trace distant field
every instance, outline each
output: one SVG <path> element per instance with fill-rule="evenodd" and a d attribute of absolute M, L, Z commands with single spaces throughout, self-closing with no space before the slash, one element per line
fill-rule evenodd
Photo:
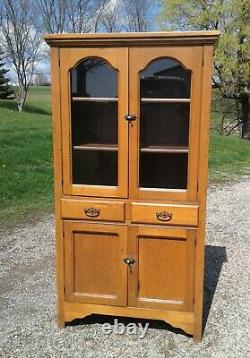
<path fill-rule="evenodd" d="M 25 111 L 21 113 L 17 113 L 15 101 L 8 101 L 0 100 L 0 141 L 1 145 L 0 158 L 0 221 L 4 227 L 13 223 L 36 217 L 45 212 L 51 211 L 52 205 L 52 190 L 53 186 L 52 177 L 51 119 L 50 89 L 45 87 L 33 87 L 30 88 Z M 250 141 L 242 140 L 232 136 L 228 137 L 224 137 L 212 134 L 210 144 L 209 169 L 210 181 L 220 181 L 229 180 L 243 174 L 250 173 Z"/>

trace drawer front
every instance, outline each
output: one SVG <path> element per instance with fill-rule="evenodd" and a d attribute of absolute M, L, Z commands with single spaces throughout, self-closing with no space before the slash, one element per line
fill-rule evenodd
<path fill-rule="evenodd" d="M 125 205 L 123 202 L 107 201 L 96 201 L 65 199 L 61 199 L 62 207 L 62 218 L 67 219 L 83 219 L 87 220 L 108 221 L 117 221 L 121 222 L 125 221 Z"/>
<path fill-rule="evenodd" d="M 168 205 L 164 204 L 158 205 L 154 203 L 131 203 L 131 221 L 135 223 L 145 223 L 167 225 L 177 225 L 198 226 L 198 206 L 194 205 Z"/>

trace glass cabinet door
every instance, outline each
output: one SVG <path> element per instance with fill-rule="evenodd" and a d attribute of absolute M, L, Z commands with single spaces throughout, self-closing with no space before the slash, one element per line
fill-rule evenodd
<path fill-rule="evenodd" d="M 128 142 L 127 138 L 128 126 L 123 117 L 127 112 L 127 74 L 126 70 L 127 64 L 121 53 L 113 49 L 113 54 L 108 50 L 101 51 L 102 57 L 98 53 L 100 49 L 93 50 L 93 56 L 89 56 L 90 49 L 86 58 L 83 52 L 81 59 L 79 54 L 85 50 L 78 51 L 78 55 L 72 49 L 64 61 L 67 62 L 66 68 L 61 69 L 62 75 L 67 76 L 68 89 L 62 80 L 62 85 L 65 89 L 64 98 L 68 105 L 67 109 L 63 102 L 63 110 L 62 117 L 66 120 L 62 124 L 68 134 L 68 138 L 64 135 L 65 148 L 62 148 L 65 152 L 64 161 L 69 158 L 67 165 L 64 169 L 65 191 L 69 194 L 97 196 L 127 197 L 127 175 L 122 168 L 126 166 L 128 151 Z"/>
<path fill-rule="evenodd" d="M 118 185 L 118 88 L 118 77 L 117 70 L 113 69 L 106 61 L 96 58 L 92 58 L 81 62 L 74 69 L 70 71 L 71 77 L 71 122 L 72 144 L 72 180 L 73 184 L 116 186 Z"/>
<path fill-rule="evenodd" d="M 152 49 L 146 48 L 140 49 L 132 48 L 130 52 L 129 61 L 130 85 L 129 94 L 130 114 L 136 114 L 137 120 L 131 128 L 130 155 L 137 159 L 131 161 L 130 170 L 132 174 L 131 191 L 131 196 L 135 198 L 162 198 L 188 200 L 195 200 L 197 185 L 197 159 L 198 117 L 195 111 L 199 112 L 199 98 L 194 97 L 200 83 L 201 55 L 194 49 L 183 50 L 174 48 Z M 135 141 L 136 136 L 140 141 Z"/>

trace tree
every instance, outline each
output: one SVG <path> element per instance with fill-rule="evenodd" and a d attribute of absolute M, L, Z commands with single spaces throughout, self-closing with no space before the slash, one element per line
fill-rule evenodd
<path fill-rule="evenodd" d="M 111 0 L 104 2 L 102 7 L 100 8 L 98 17 L 99 21 L 103 26 L 105 31 L 106 31 L 110 33 L 117 31 L 119 32 L 120 30 L 121 21 L 120 17 L 121 5 L 121 1 L 117 0 Z"/>
<path fill-rule="evenodd" d="M 151 21 L 152 5 L 153 5 L 151 0 L 123 0 L 123 8 L 124 14 L 122 24 L 125 31 L 134 32 L 138 32 L 149 31 L 150 25 L 151 25 Z"/>
<path fill-rule="evenodd" d="M 62 33 L 65 31 L 66 23 L 66 10 L 67 0 L 37 0 L 35 7 L 37 9 L 37 13 L 40 15 L 36 24 L 39 28 L 42 33 L 42 29 L 44 29 L 44 32 L 51 33 Z"/>
<path fill-rule="evenodd" d="M 0 99 L 5 99 L 14 98 L 14 93 L 12 89 L 10 87 L 8 83 L 9 81 L 9 79 L 5 77 L 6 73 L 10 72 L 3 67 L 4 66 L 2 58 L 3 53 L 0 49 Z"/>
<path fill-rule="evenodd" d="M 241 138 L 250 139 L 250 106 L 249 102 L 250 90 L 250 64 L 249 60 L 250 50 L 250 4 L 249 0 L 192 0 L 188 1 L 182 0 L 164 0 L 164 2 L 161 18 L 164 22 L 164 26 L 168 28 L 182 30 L 220 30 L 222 34 L 215 52 L 213 86 L 218 89 L 223 98 L 230 100 L 235 101 L 236 112 L 232 122 L 227 121 L 221 130 L 229 134 L 237 127 L 241 127 Z M 225 118 L 225 111 L 222 118 Z"/>
<path fill-rule="evenodd" d="M 49 84 L 48 78 L 44 72 L 40 70 L 40 71 L 35 72 L 33 76 L 32 83 L 30 83 L 34 86 L 44 86 Z"/>
<path fill-rule="evenodd" d="M 33 4 L 32 0 L 24 0 L 20 1 L 10 0 L 2 0 L 0 7 L 0 35 L 3 48 L 8 58 L 11 62 L 16 72 L 18 84 L 18 90 L 16 95 L 17 99 L 17 106 L 19 111 L 22 111 L 26 100 L 28 90 L 33 74 L 35 65 L 40 58 L 41 52 L 41 37 L 39 32 L 35 25 L 35 21 L 37 16 L 33 9 Z"/>
<path fill-rule="evenodd" d="M 107 1 L 108 0 L 37 0 L 34 5 L 40 15 L 37 19 L 36 24 L 42 34 L 44 32 L 51 33 L 81 33 L 96 32 L 100 14 L 100 10 Z"/>

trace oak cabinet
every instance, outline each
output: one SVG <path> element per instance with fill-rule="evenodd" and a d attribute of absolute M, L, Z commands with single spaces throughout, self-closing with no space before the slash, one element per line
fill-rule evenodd
<path fill-rule="evenodd" d="M 65 221 L 64 224 L 64 244 L 65 266 L 65 298 L 70 301 L 77 302 L 115 305 L 122 306 L 126 306 L 127 296 L 127 266 L 123 264 L 123 260 L 126 254 L 127 227 L 111 225 L 93 224 Z"/>
<path fill-rule="evenodd" d="M 131 227 L 128 239 L 128 251 L 131 257 L 135 258 L 135 264 L 129 273 L 128 282 L 128 306 L 154 309 L 167 309 L 181 311 L 193 311 L 193 305 L 194 260 L 195 236 L 196 229 L 169 228 L 142 226 Z"/>
<path fill-rule="evenodd" d="M 48 35 L 44 38 L 51 47 L 55 197 L 58 304 L 58 323 L 62 326 L 66 322 L 95 313 L 163 320 L 193 335 L 196 340 L 201 339 L 202 315 L 205 213 L 206 198 L 209 116 L 213 46 L 219 34 L 215 32 L 112 34 Z"/>

